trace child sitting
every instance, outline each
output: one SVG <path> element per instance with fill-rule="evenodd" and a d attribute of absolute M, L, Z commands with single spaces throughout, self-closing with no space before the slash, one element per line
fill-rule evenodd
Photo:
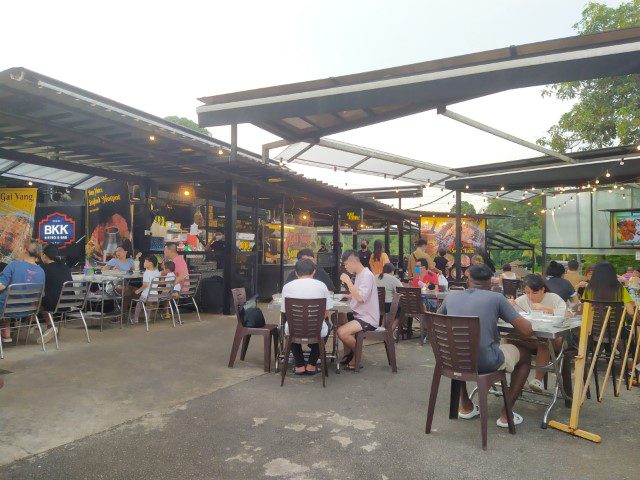
<path fill-rule="evenodd" d="M 175 272 L 175 262 L 171 261 L 164 262 L 164 267 L 161 274 L 165 279 L 167 281 L 175 281 L 176 277 Z M 171 318 L 171 315 L 168 302 L 165 302 L 164 309 L 163 317 L 166 319 Z M 181 288 L 179 284 L 174 284 L 172 295 L 175 299 L 179 297 L 180 288 Z"/>
<path fill-rule="evenodd" d="M 154 255 L 150 255 L 145 259 L 144 264 L 145 271 L 143 275 L 143 281 L 141 287 L 135 290 L 135 294 L 138 295 L 141 301 L 137 302 L 135 312 L 133 318 L 130 320 L 132 324 L 138 323 L 139 316 L 144 301 L 148 298 L 150 291 L 150 286 L 154 279 L 160 277 L 160 273 L 157 268 L 158 261 Z"/>

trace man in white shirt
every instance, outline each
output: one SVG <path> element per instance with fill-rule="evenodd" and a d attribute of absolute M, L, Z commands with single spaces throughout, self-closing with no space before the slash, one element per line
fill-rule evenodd
<path fill-rule="evenodd" d="M 333 300 L 326 285 L 322 282 L 313 278 L 316 272 L 316 265 L 311 259 L 301 259 L 296 263 L 295 270 L 296 279 L 284 285 L 282 292 L 281 312 L 285 313 L 285 298 L 308 299 L 313 299 L 326 298 L 326 307 L 325 318 L 329 315 L 329 311 L 333 306 Z M 319 372 L 317 366 L 317 361 L 320 353 L 319 344 L 309 344 L 311 351 L 308 362 L 305 361 L 301 345 L 296 343 L 292 343 L 291 349 L 295 359 L 295 369 L 294 373 L 297 375 L 313 375 Z M 328 326 L 325 319 L 322 325 L 321 335 L 324 339 L 328 334 Z M 288 325 L 285 323 L 285 335 L 288 335 Z"/>

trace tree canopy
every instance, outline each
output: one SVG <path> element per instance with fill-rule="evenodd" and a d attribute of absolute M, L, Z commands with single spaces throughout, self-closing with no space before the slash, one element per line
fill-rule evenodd
<path fill-rule="evenodd" d="M 461 201 L 461 210 L 463 215 L 474 215 L 477 213 L 474 206 L 469 202 L 465 201 Z M 454 204 L 451 209 L 451 213 L 456 213 L 456 205 Z"/>
<path fill-rule="evenodd" d="M 201 127 L 196 123 L 189 119 L 185 117 L 172 116 L 168 116 L 164 118 L 164 119 L 178 125 L 182 126 L 211 137 L 212 136 L 210 132 L 204 128 Z"/>
<path fill-rule="evenodd" d="M 546 137 L 539 139 L 538 143 L 558 151 L 566 152 L 608 147 L 618 144 L 625 145 L 638 143 L 640 139 L 640 75 L 627 75 L 556 84 L 548 87 L 543 91 L 543 97 L 552 97 L 575 102 L 570 110 L 561 116 L 558 122 L 549 128 Z M 595 2 L 588 3 L 582 13 L 581 19 L 572 27 L 581 35 L 617 29 L 640 26 L 640 0 L 632 0 L 621 4 L 617 7 L 611 7 Z"/>

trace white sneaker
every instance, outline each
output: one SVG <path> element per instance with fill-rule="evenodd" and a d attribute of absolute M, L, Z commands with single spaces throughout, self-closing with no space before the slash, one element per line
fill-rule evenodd
<path fill-rule="evenodd" d="M 468 419 L 472 419 L 480 415 L 480 410 L 478 405 L 474 404 L 473 409 L 471 412 L 465 413 L 458 412 L 458 416 L 459 418 Z"/>
<path fill-rule="evenodd" d="M 7 337 L 9 338 L 2 337 L 2 343 L 12 343 L 13 341 L 12 337 Z"/>
<path fill-rule="evenodd" d="M 545 390 L 543 382 L 537 379 L 532 379 L 534 380 L 529 381 L 529 389 L 534 392 L 541 393 Z"/>
<path fill-rule="evenodd" d="M 42 339 L 39 337 L 37 337 L 37 342 L 40 343 L 42 342 L 40 341 L 44 341 L 44 343 L 48 343 L 50 341 L 54 338 L 54 327 L 49 327 L 48 329 L 43 332 Z"/>

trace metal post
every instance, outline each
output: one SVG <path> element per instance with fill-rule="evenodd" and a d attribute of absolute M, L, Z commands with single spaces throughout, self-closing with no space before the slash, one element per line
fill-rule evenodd
<path fill-rule="evenodd" d="M 281 292 L 284 285 L 284 254 L 285 232 L 285 205 L 286 197 L 283 195 L 282 199 L 281 212 L 280 238 L 280 263 L 279 286 L 278 291 Z"/>
<path fill-rule="evenodd" d="M 404 233 L 403 229 L 404 225 L 404 220 L 401 218 L 397 225 L 398 233 L 398 269 L 400 274 L 400 278 L 404 278 Z"/>
<path fill-rule="evenodd" d="M 252 279 L 253 294 L 258 296 L 258 279 L 259 257 L 258 238 L 259 240 L 259 196 L 256 194 L 253 215 L 254 243 L 254 248 L 252 249 L 253 257 L 253 275 Z"/>
<path fill-rule="evenodd" d="M 352 248 L 357 251 L 358 249 L 358 228 L 360 227 L 352 227 Z"/>
<path fill-rule="evenodd" d="M 230 316 L 233 312 L 232 305 L 232 296 L 231 292 L 236 274 L 236 244 L 235 240 L 236 236 L 237 204 L 237 184 L 235 180 L 230 179 L 225 182 L 225 244 L 223 270 L 223 279 L 224 283 L 223 288 L 224 292 L 223 307 L 223 313 Z"/>
<path fill-rule="evenodd" d="M 542 221 L 541 230 L 542 230 L 541 235 L 541 243 L 542 267 L 541 272 L 545 273 L 546 267 L 546 259 L 547 255 L 546 250 L 546 226 L 547 210 L 546 212 L 547 206 L 546 195 L 542 195 L 542 208 L 545 213 L 541 214 L 541 223 Z"/>
<path fill-rule="evenodd" d="M 456 204 L 456 214 L 455 237 L 455 246 L 456 250 L 455 254 L 456 272 L 456 278 L 459 282 L 462 277 L 461 267 L 462 249 L 462 222 L 461 218 L 462 214 L 461 209 L 461 191 L 456 190 L 455 194 Z"/>
<path fill-rule="evenodd" d="M 387 220 L 385 228 L 384 247 L 385 251 L 389 256 L 390 254 L 390 222 Z"/>
<path fill-rule="evenodd" d="M 333 265 L 333 283 L 336 288 L 336 292 L 340 291 L 340 278 L 341 253 L 340 232 L 340 211 L 336 208 L 333 213 L 333 247 L 332 249 L 334 258 Z"/>
<path fill-rule="evenodd" d="M 209 199 L 207 199 L 205 205 L 205 247 L 209 245 Z"/>

